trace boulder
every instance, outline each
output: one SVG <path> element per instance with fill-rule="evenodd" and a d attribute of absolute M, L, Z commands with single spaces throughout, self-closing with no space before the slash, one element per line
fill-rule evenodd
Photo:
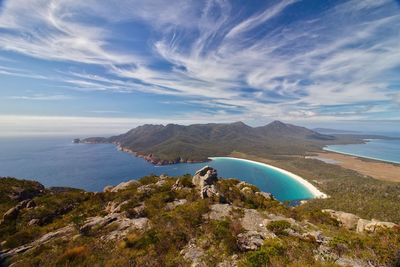
<path fill-rule="evenodd" d="M 177 199 L 179 200 L 175 200 L 172 202 L 167 203 L 165 208 L 168 210 L 172 210 L 174 209 L 178 206 L 183 205 L 187 203 L 187 200 L 185 199 Z"/>
<path fill-rule="evenodd" d="M 356 229 L 358 233 L 368 232 L 372 233 L 377 231 L 379 229 L 390 229 L 398 226 L 397 224 L 390 222 L 379 221 L 374 219 L 370 220 L 360 219 L 357 224 L 357 229 Z"/>
<path fill-rule="evenodd" d="M 254 231 L 248 231 L 244 233 L 240 233 L 237 237 L 237 242 L 238 248 L 242 251 L 256 250 L 263 245 L 265 238 L 260 232 Z"/>
<path fill-rule="evenodd" d="M 206 219 L 215 220 L 222 220 L 226 218 L 231 218 L 231 216 L 232 206 L 228 204 L 214 204 L 210 206 L 210 212 L 202 216 Z"/>
<path fill-rule="evenodd" d="M 204 250 L 196 245 L 196 241 L 197 240 L 193 239 L 189 241 L 188 245 L 187 245 L 180 251 L 180 255 L 189 262 L 191 267 L 205 267 L 207 266 L 204 261 L 203 258 L 205 254 Z"/>
<path fill-rule="evenodd" d="M 120 216 L 117 220 L 112 222 L 113 225 L 116 225 L 116 229 L 109 233 L 101 237 L 102 240 L 110 241 L 113 240 L 119 240 L 123 238 L 128 235 L 128 233 L 134 230 L 143 231 L 144 231 L 149 228 L 149 219 L 147 218 L 139 218 L 131 219 Z"/>
<path fill-rule="evenodd" d="M 106 186 L 103 191 L 106 192 L 117 192 L 119 191 L 128 189 L 129 187 L 133 185 L 136 185 L 141 184 L 136 180 L 130 180 L 126 182 L 123 182 L 114 187 L 111 188 L 111 186 Z"/>
<path fill-rule="evenodd" d="M 205 166 L 205 167 L 201 169 L 196 172 L 192 179 L 192 183 L 200 190 L 200 194 L 203 199 L 208 198 L 217 198 L 221 203 L 225 203 L 226 201 L 225 197 L 221 194 L 218 191 L 215 186 L 216 185 L 214 184 L 218 182 L 218 178 L 217 171 L 209 166 Z"/>
<path fill-rule="evenodd" d="M 107 203 L 105 210 L 108 213 L 117 213 L 121 212 L 121 207 L 129 202 L 127 200 L 120 203 L 111 201 Z"/>
<path fill-rule="evenodd" d="M 144 203 L 141 203 L 141 204 L 137 206 L 132 209 L 128 210 L 128 212 L 127 216 L 130 218 L 140 218 L 145 216 L 146 214 L 145 207 Z"/>
<path fill-rule="evenodd" d="M 114 213 L 103 217 L 98 216 L 87 219 L 85 223 L 79 230 L 82 235 L 85 235 L 89 233 L 92 229 L 97 228 L 97 229 L 101 228 L 114 221 L 117 220 L 120 215 L 121 214 Z"/>
<path fill-rule="evenodd" d="M 20 208 L 18 206 L 14 206 L 16 207 L 11 208 L 5 213 L 4 213 L 3 217 L 3 221 L 5 222 L 15 220 L 18 216 Z"/>
<path fill-rule="evenodd" d="M 347 229 L 352 230 L 356 229 L 357 227 L 358 221 L 361 218 L 353 214 L 340 211 L 337 211 L 329 209 L 325 209 L 321 211 L 325 212 L 323 213 L 328 213 L 331 217 L 337 220 L 341 225 Z"/>
<path fill-rule="evenodd" d="M 26 208 L 30 209 L 28 208 L 32 208 L 36 207 L 36 204 L 34 200 L 31 200 L 27 203 Z"/>
<path fill-rule="evenodd" d="M 15 256 L 16 255 L 22 253 L 31 249 L 36 248 L 53 240 L 59 238 L 69 238 L 71 235 L 75 230 L 75 229 L 72 225 L 68 225 L 64 227 L 51 232 L 47 233 L 34 241 L 28 244 L 23 245 L 12 249 L 3 253 L 0 253 L 0 264 L 3 259 L 4 259 Z"/>
<path fill-rule="evenodd" d="M 196 172 L 192 179 L 192 182 L 196 187 L 203 188 L 204 186 L 211 185 L 215 184 L 218 180 L 218 178 L 217 171 L 214 169 L 208 166 L 206 166 Z"/>

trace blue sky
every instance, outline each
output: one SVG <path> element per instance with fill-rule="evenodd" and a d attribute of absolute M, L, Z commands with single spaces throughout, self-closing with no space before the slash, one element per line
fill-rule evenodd
<path fill-rule="evenodd" d="M 143 1 L 129 0 L 112 1 L 42 0 L 0 0 L 0 124 L 2 135 L 70 133 L 116 133 L 144 123 L 191 123 L 243 121 L 251 125 L 261 125 L 276 119 L 311 127 L 360 128 L 371 130 L 396 131 L 400 126 L 400 1 L 387 0 L 320 1 L 308 0 L 259 1 L 187 0 L 178 1 L 150 0 Z"/>

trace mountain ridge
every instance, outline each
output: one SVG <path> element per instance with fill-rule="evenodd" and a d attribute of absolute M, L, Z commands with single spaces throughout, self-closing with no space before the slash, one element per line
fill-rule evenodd
<path fill-rule="evenodd" d="M 123 134 L 107 138 L 101 137 L 93 137 L 80 140 L 84 143 L 112 143 L 117 145 L 119 149 L 144 158 L 151 163 L 161 165 L 185 162 L 206 162 L 210 156 L 227 156 L 236 151 L 253 154 L 259 156 L 295 154 L 293 155 L 304 155 L 309 152 L 320 151 L 324 145 L 363 142 L 361 138 L 348 137 L 340 137 L 322 134 L 304 127 L 289 124 L 279 121 L 274 121 L 264 126 L 252 127 L 243 122 L 239 121 L 231 123 L 214 123 L 185 125 L 173 124 L 162 125 L 158 124 L 147 124 L 136 127 Z"/>

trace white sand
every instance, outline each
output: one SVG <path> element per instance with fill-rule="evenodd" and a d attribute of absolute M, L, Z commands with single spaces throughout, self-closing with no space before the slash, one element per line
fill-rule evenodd
<path fill-rule="evenodd" d="M 215 159 L 232 159 L 236 160 L 249 162 L 255 164 L 273 169 L 286 175 L 295 180 L 301 184 L 309 190 L 315 198 L 326 198 L 329 196 L 319 190 L 312 184 L 303 178 L 297 175 L 280 168 L 264 163 L 259 162 L 245 159 L 230 157 L 210 157 L 208 158 L 212 160 Z"/>

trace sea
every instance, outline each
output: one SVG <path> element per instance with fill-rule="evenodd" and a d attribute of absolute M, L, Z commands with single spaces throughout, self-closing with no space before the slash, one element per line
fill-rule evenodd
<path fill-rule="evenodd" d="M 47 187 L 57 186 L 78 188 L 90 191 L 102 191 L 106 185 L 116 185 L 124 181 L 135 179 L 152 174 L 158 175 L 163 174 L 174 176 L 188 174 L 192 175 L 198 170 L 207 165 L 214 167 L 218 172 L 219 176 L 225 178 L 235 178 L 255 185 L 263 191 L 272 193 L 279 201 L 288 201 L 293 203 L 297 201 L 312 198 L 313 194 L 303 185 L 286 174 L 271 168 L 254 163 L 227 158 L 216 158 L 209 162 L 201 163 L 183 163 L 171 165 L 155 166 L 142 159 L 121 151 L 111 144 L 73 144 L 70 137 L 56 138 L 23 138 L 0 138 L 0 177 L 13 177 L 38 181 Z"/>
<path fill-rule="evenodd" d="M 400 134 L 398 140 L 380 139 L 367 139 L 365 144 L 355 144 L 339 145 L 335 145 L 325 146 L 324 150 L 330 151 L 361 157 L 377 160 L 400 164 Z"/>

